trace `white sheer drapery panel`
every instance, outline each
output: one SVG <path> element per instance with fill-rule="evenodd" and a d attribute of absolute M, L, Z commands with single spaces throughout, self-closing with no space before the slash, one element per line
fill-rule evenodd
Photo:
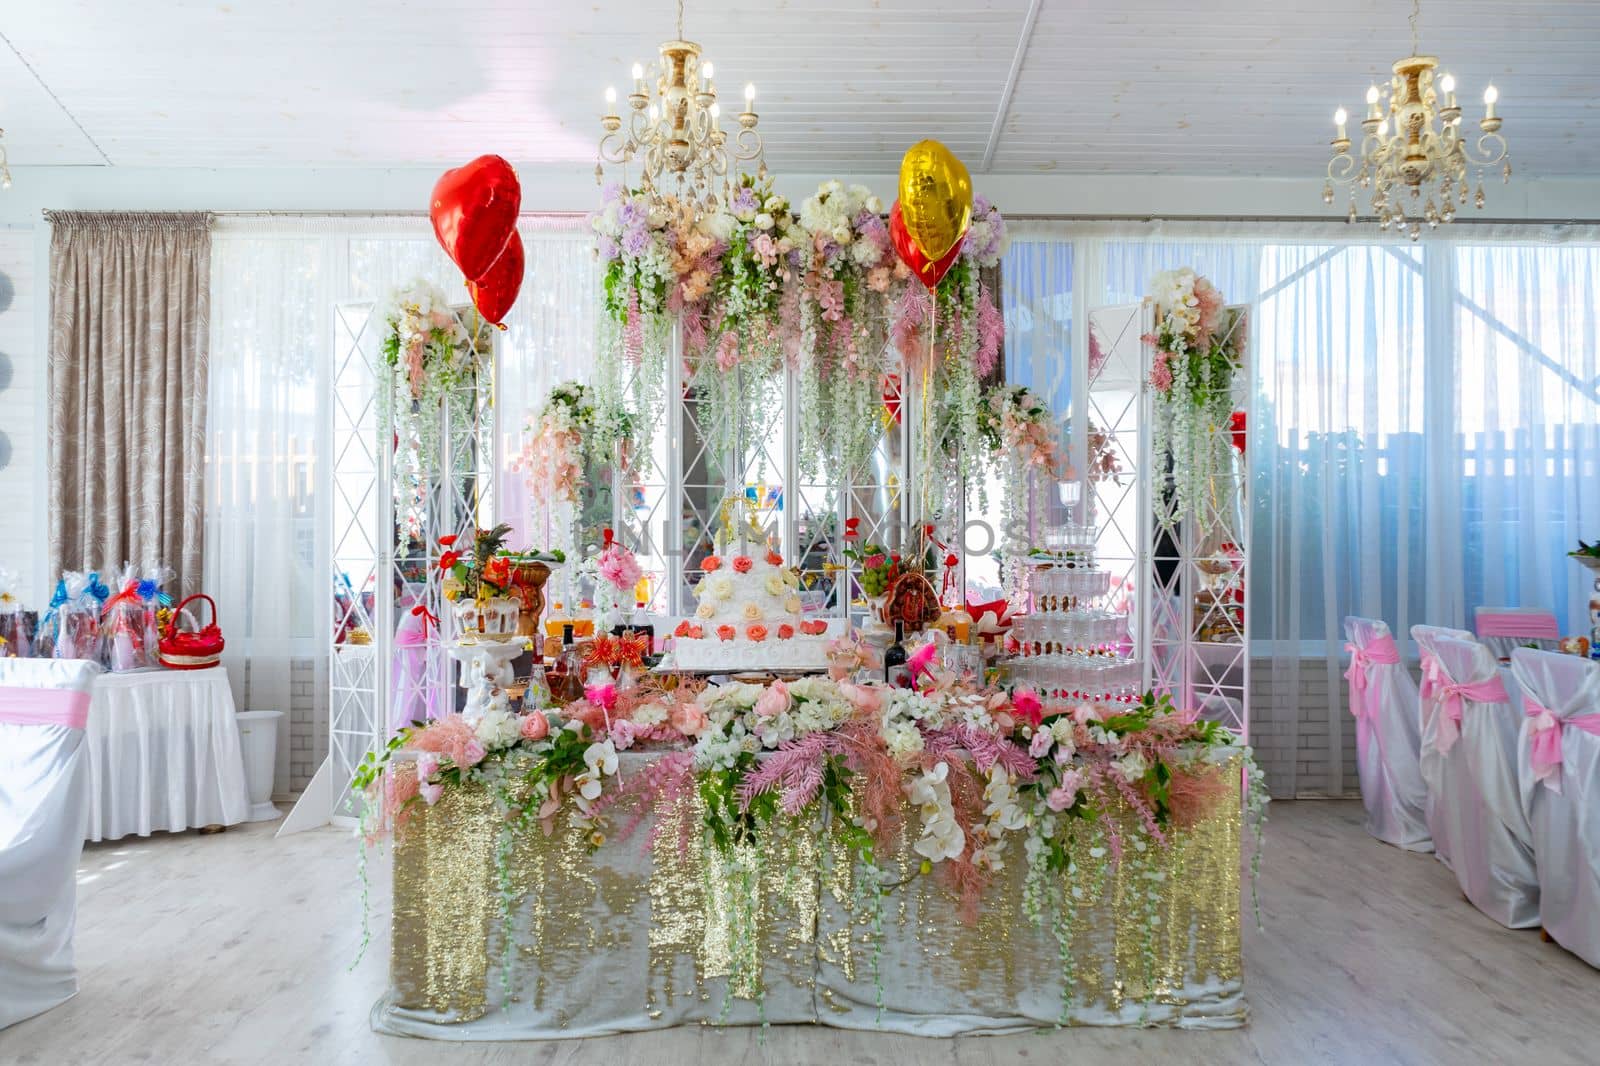
<path fill-rule="evenodd" d="M 1462 523 L 1455 539 L 1462 547 L 1466 604 L 1554 609 L 1563 633 L 1587 633 L 1587 574 L 1565 557 L 1580 539 L 1595 540 L 1600 521 L 1600 247 L 1502 246 L 1454 248 L 1456 338 L 1461 360 L 1453 377 L 1457 430 L 1447 440 L 1448 464 L 1461 482 Z"/>
<path fill-rule="evenodd" d="M 315 238 L 219 234 L 214 234 L 211 283 L 212 368 L 209 385 L 204 590 L 215 599 L 227 645 L 223 659 L 240 709 L 282 710 L 274 790 L 289 790 L 289 721 L 292 659 L 309 657 L 316 643 L 320 576 L 317 547 L 321 533 L 315 456 L 324 394 L 326 283 L 322 242 Z"/>

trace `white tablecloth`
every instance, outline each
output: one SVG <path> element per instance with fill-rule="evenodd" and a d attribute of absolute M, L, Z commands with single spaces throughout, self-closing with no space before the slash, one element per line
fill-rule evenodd
<path fill-rule="evenodd" d="M 226 671 L 220 667 L 193 671 L 156 670 L 102 675 L 93 688 L 85 745 L 88 753 L 91 789 L 87 840 L 96 841 L 218 824 L 231 825 L 247 820 L 250 808 L 233 701 Z"/>

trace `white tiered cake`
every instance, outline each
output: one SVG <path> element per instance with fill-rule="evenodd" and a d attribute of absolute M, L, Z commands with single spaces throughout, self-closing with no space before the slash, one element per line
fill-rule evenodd
<path fill-rule="evenodd" d="M 834 628 L 844 623 L 819 619 L 804 619 L 797 571 L 784 566 L 781 556 L 771 551 L 758 554 L 707 557 L 702 563 L 703 576 L 694 589 L 698 605 L 694 617 L 681 621 L 674 631 L 673 663 L 678 670 L 701 672 L 753 670 L 819 670 L 827 668 L 826 648 Z"/>

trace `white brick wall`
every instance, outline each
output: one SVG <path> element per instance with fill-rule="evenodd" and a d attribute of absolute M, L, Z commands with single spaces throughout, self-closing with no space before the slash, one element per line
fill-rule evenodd
<path fill-rule="evenodd" d="M 328 743 L 328 709 L 326 685 L 320 681 L 317 659 L 306 658 L 293 660 L 291 680 L 290 735 L 290 788 L 297 793 L 304 789 L 327 753 Z"/>

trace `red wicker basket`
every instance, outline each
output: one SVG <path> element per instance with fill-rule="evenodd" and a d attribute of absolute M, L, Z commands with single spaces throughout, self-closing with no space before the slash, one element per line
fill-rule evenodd
<path fill-rule="evenodd" d="M 216 605 L 209 595 L 197 594 L 185 598 L 173 612 L 170 620 L 159 640 L 159 659 L 163 666 L 174 669 L 203 669 L 218 665 L 225 643 L 218 625 Z M 179 619 L 183 616 L 185 607 L 194 600 L 204 600 L 211 608 L 211 622 L 195 631 L 182 631 L 178 629 Z"/>

